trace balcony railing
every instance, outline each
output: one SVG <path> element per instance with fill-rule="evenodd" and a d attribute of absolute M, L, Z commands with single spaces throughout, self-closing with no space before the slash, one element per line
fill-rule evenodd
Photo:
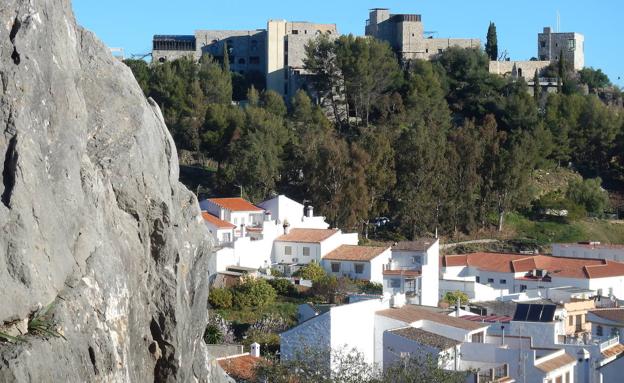
<path fill-rule="evenodd" d="M 614 345 L 619 343 L 619 336 L 616 336 L 604 342 L 600 343 L 600 350 L 601 352 L 606 349 Z"/>

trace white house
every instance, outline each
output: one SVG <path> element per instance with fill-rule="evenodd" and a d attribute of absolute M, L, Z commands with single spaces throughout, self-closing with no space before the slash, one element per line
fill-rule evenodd
<path fill-rule="evenodd" d="M 424 238 L 416 241 L 397 242 L 391 249 L 392 253 L 390 262 L 385 266 L 383 274 L 384 280 L 383 284 L 384 292 L 389 294 L 404 293 L 408 296 L 410 303 L 432 306 L 436 306 L 439 299 L 439 239 Z"/>
<path fill-rule="evenodd" d="M 212 235 L 214 239 L 216 244 L 221 245 L 231 243 L 234 239 L 234 233 L 236 226 L 229 222 L 222 220 L 206 211 L 202 211 L 202 215 L 205 224 L 209 231 Z"/>
<path fill-rule="evenodd" d="M 265 219 L 264 214 L 264 210 L 254 205 L 250 202 L 242 198 L 235 197 L 233 198 L 212 198 L 204 200 L 200 202 L 200 207 L 204 210 L 221 220 L 229 222 L 236 226 L 235 233 L 236 237 L 246 237 L 245 228 L 260 228 Z"/>
<path fill-rule="evenodd" d="M 551 288 L 565 286 L 588 290 L 599 295 L 613 295 L 617 297 L 624 297 L 624 263 L 610 261 L 599 259 L 571 258 L 537 255 L 485 253 L 473 253 L 458 255 L 447 255 L 443 257 L 440 284 L 440 297 L 449 291 L 464 291 L 472 301 L 483 301 L 494 300 L 503 296 L 532 290 L 545 291 Z"/>
<path fill-rule="evenodd" d="M 292 228 L 306 228 L 327 229 L 330 225 L 325 222 L 325 217 L 313 215 L 313 207 L 309 205 L 306 207 L 302 204 L 295 201 L 283 195 L 280 195 L 276 197 L 263 202 L 257 205 L 264 209 L 279 225 L 288 224 Z"/>
<path fill-rule="evenodd" d="M 344 234 L 338 229 L 318 229 L 296 228 L 287 230 L 287 233 L 276 238 L 273 245 L 273 263 L 282 264 L 307 264 L 313 261 L 320 264 L 322 257 L 339 246 L 345 244 L 357 245 L 358 241 L 357 233 L 351 234 Z"/>
<path fill-rule="evenodd" d="M 553 256 L 562 257 L 578 258 L 597 259 L 601 259 L 620 262 L 624 262 L 624 244 L 602 244 L 599 242 L 591 242 L 568 243 L 556 243 L 552 245 L 552 252 Z"/>
<path fill-rule="evenodd" d="M 383 283 L 383 269 L 390 259 L 391 255 L 390 248 L 386 247 L 360 246 L 354 245 L 342 245 L 322 256 L 321 264 L 330 275 L 348 277 L 354 279 L 368 280 L 372 282 Z"/>
<path fill-rule="evenodd" d="M 595 309 L 588 312 L 587 317 L 587 321 L 591 323 L 592 335 L 595 339 L 605 340 L 610 339 L 616 336 L 620 337 L 624 340 L 624 308 L 605 308 L 601 309 Z"/>

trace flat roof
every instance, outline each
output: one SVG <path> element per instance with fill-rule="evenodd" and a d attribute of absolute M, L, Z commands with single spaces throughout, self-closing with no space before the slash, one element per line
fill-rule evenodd
<path fill-rule="evenodd" d="M 408 304 L 400 308 L 392 308 L 378 311 L 376 314 L 408 323 L 412 323 L 421 320 L 426 320 L 453 327 L 471 331 L 487 327 L 490 326 L 447 315 L 437 308 L 413 305 Z"/>
<path fill-rule="evenodd" d="M 433 347 L 439 350 L 445 350 L 456 346 L 461 343 L 460 341 L 427 331 L 420 328 L 410 327 L 407 327 L 388 331 L 391 333 L 416 342 Z"/>

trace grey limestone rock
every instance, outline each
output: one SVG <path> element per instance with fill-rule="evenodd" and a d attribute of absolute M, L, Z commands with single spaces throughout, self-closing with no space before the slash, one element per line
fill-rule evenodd
<path fill-rule="evenodd" d="M 0 172 L 0 325 L 20 323 L 51 303 L 52 320 L 62 337 L 27 334 L 20 343 L 0 343 L 0 382 L 129 382 L 158 381 L 201 382 L 225 379 L 207 352 L 201 337 L 207 321 L 207 276 L 211 245 L 204 234 L 196 198 L 178 182 L 177 152 L 157 105 L 144 97 L 129 68 L 111 56 L 106 47 L 91 33 L 76 25 L 69 0 L 0 0 Z"/>

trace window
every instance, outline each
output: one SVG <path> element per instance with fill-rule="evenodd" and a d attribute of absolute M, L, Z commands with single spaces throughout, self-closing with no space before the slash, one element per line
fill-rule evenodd
<path fill-rule="evenodd" d="M 568 50 L 572 51 L 575 50 L 576 46 L 575 41 L 574 39 L 568 39 Z"/>
<path fill-rule="evenodd" d="M 603 336 L 603 327 L 599 325 L 596 328 L 596 335 L 599 336 Z"/>
<path fill-rule="evenodd" d="M 546 46 L 546 42 L 547 41 L 544 40 L 540 41 L 540 46 L 543 48 L 547 47 Z"/>
<path fill-rule="evenodd" d="M 260 58 L 257 56 L 253 56 L 249 58 L 249 64 L 255 65 L 259 65 L 260 63 Z"/>
<path fill-rule="evenodd" d="M 292 258 L 292 262 L 294 263 L 298 263 L 299 259 L 297 258 Z"/>
<path fill-rule="evenodd" d="M 440 54 L 443 53 L 443 49 L 438 49 L 438 53 Z"/>
<path fill-rule="evenodd" d="M 429 53 L 429 49 L 427 47 L 426 49 L 426 53 Z"/>
<path fill-rule="evenodd" d="M 476 276 L 476 283 L 480 283 L 480 277 L 478 276 Z"/>
<path fill-rule="evenodd" d="M 471 342 L 474 343 L 483 343 L 484 341 L 484 336 L 483 332 L 478 332 L 480 333 L 476 333 L 471 336 Z"/>
<path fill-rule="evenodd" d="M 563 376 L 560 376 L 555 379 L 555 383 L 563 383 Z"/>
<path fill-rule="evenodd" d="M 238 218 L 234 218 L 233 223 L 235 224 L 233 225 L 238 225 Z"/>
<path fill-rule="evenodd" d="M 412 263 L 416 264 L 419 263 L 420 263 L 420 257 L 418 256 L 413 256 L 412 259 Z"/>
<path fill-rule="evenodd" d="M 399 288 L 401 285 L 401 281 L 402 280 L 394 278 L 396 279 L 390 279 L 390 287 L 393 288 Z"/>
<path fill-rule="evenodd" d="M 244 58 L 240 58 L 238 61 L 238 64 L 243 65 L 245 64 L 245 60 Z"/>
<path fill-rule="evenodd" d="M 303 256 L 310 256 L 310 248 L 308 247 L 303 247 L 303 248 L 302 252 Z"/>
<path fill-rule="evenodd" d="M 618 328 L 614 327 L 612 327 L 611 330 L 611 337 L 620 336 L 620 330 Z"/>
<path fill-rule="evenodd" d="M 354 266 L 356 275 L 357 274 L 363 274 L 364 270 L 364 264 L 355 264 Z"/>
<path fill-rule="evenodd" d="M 256 52 L 258 47 L 258 42 L 257 40 L 253 40 L 251 41 L 251 45 L 250 49 L 252 52 Z"/>
<path fill-rule="evenodd" d="M 488 278 L 488 283 L 494 283 L 494 279 L 492 278 Z"/>
<path fill-rule="evenodd" d="M 526 291 L 528 287 L 526 286 L 528 285 L 520 285 L 520 292 L 522 292 Z"/>
<path fill-rule="evenodd" d="M 295 35 L 296 35 L 300 32 L 297 30 L 292 30 L 292 34 Z"/>
<path fill-rule="evenodd" d="M 284 254 L 287 255 L 292 255 L 292 247 L 290 246 L 285 246 L 284 249 Z"/>
<path fill-rule="evenodd" d="M 523 77 L 522 73 L 522 69 L 520 68 L 518 68 L 518 77 Z"/>
<path fill-rule="evenodd" d="M 331 271 L 334 273 L 336 273 L 340 272 L 340 263 L 336 262 L 332 262 L 331 265 Z"/>
<path fill-rule="evenodd" d="M 598 289 L 597 291 L 597 295 L 600 296 L 602 296 L 603 291 L 602 289 Z"/>
<path fill-rule="evenodd" d="M 506 284 L 506 279 L 500 279 L 500 284 L 504 284 L 502 285 Z"/>
<path fill-rule="evenodd" d="M 574 318 L 573 316 L 569 316 L 568 326 L 569 324 L 569 326 L 573 326 L 574 324 Z"/>
<path fill-rule="evenodd" d="M 565 376 L 566 377 L 565 382 L 568 383 L 572 383 L 571 376 L 570 377 L 570 372 L 568 371 Z"/>

